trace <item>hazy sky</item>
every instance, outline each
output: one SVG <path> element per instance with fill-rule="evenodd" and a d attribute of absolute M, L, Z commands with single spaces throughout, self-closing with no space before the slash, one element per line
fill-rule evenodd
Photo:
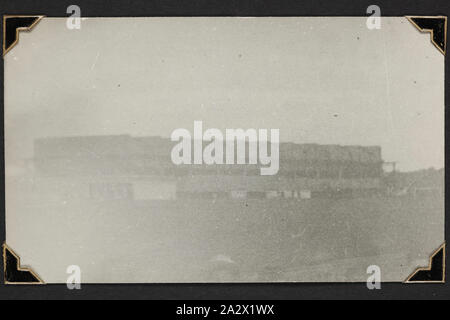
<path fill-rule="evenodd" d="M 29 33 L 21 32 L 19 44 L 5 56 L 5 127 L 7 165 L 18 158 L 32 157 L 32 141 L 37 137 L 55 136 L 124 134 L 169 136 L 174 129 L 183 127 L 193 131 L 193 120 L 202 120 L 205 128 L 279 128 L 281 141 L 351 145 L 381 145 L 385 161 L 398 161 L 400 169 L 409 170 L 444 166 L 444 56 L 431 44 L 429 34 L 420 33 L 404 18 L 383 18 L 381 30 L 367 30 L 365 18 L 160 18 L 84 19 L 80 30 L 68 30 L 64 18 L 45 18 Z"/>

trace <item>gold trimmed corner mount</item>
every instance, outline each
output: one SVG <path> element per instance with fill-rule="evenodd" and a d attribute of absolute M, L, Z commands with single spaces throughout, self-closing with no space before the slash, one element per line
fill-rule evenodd
<path fill-rule="evenodd" d="M 447 34 L 447 16 L 405 16 L 420 32 L 430 33 L 431 37 L 431 41 L 436 48 L 445 56 L 446 52 Z"/>
<path fill-rule="evenodd" d="M 445 283 L 445 268 L 446 264 L 445 257 L 446 252 L 445 250 L 446 246 L 444 242 L 436 251 L 435 251 L 429 259 L 429 266 L 425 268 L 419 268 L 411 274 L 405 282 L 405 283 L 409 284 L 414 283 Z"/>
<path fill-rule="evenodd" d="M 3 15 L 3 57 L 18 43 L 19 39 L 19 31 L 26 31 L 28 32 L 32 30 L 38 22 L 40 22 L 44 16 L 42 15 Z"/>
<path fill-rule="evenodd" d="M 4 278 L 4 284 L 45 284 L 41 279 L 31 268 L 21 267 L 20 262 L 20 258 L 5 242 L 3 245 L 3 256 Z"/>

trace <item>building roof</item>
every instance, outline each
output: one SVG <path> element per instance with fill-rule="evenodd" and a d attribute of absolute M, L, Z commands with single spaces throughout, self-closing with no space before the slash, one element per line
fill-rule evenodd
<path fill-rule="evenodd" d="M 35 140 L 34 150 L 35 158 L 94 158 L 117 157 L 127 157 L 162 158 L 170 161 L 170 155 L 172 147 L 176 144 L 169 139 L 155 136 L 149 137 L 134 137 L 127 135 L 112 135 L 108 136 L 94 136 L 62 137 L 42 138 Z M 297 143 L 280 143 L 280 160 L 311 161 L 348 161 L 366 163 L 382 163 L 381 150 L 380 146 L 352 146 L 330 145 L 308 144 L 298 144 Z"/>

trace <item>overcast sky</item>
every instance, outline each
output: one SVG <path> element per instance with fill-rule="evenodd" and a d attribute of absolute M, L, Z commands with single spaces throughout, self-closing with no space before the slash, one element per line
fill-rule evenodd
<path fill-rule="evenodd" d="M 19 158 L 32 157 L 32 141 L 37 137 L 56 136 L 126 134 L 141 136 L 150 135 L 169 136 L 175 128 L 193 129 L 193 120 L 202 120 L 205 128 L 280 128 L 280 141 L 350 145 L 380 145 L 385 161 L 398 161 L 400 170 L 413 170 L 431 167 L 442 168 L 444 163 L 444 56 L 431 44 L 429 34 L 420 33 L 404 18 L 383 18 L 381 30 L 367 30 L 364 18 L 158 18 L 84 19 L 80 30 L 68 30 L 64 18 L 44 18 L 31 33 L 21 33 L 19 44 L 5 56 L 5 128 L 7 165 Z"/>

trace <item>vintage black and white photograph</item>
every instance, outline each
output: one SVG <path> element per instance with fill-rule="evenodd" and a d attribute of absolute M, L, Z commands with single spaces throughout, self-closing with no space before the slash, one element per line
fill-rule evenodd
<path fill-rule="evenodd" d="M 366 282 L 372 273 L 382 282 L 404 282 L 420 267 L 428 267 L 430 256 L 444 244 L 444 55 L 442 49 L 409 17 L 384 17 L 380 26 L 364 17 L 206 17 L 82 18 L 75 22 L 63 18 L 39 17 L 28 32 L 20 32 L 18 40 L 4 55 L 4 77 L 6 246 L 44 283 L 67 283 L 68 269 L 80 272 L 83 283 Z"/>
<path fill-rule="evenodd" d="M 2 56 L 0 79 L 2 178 L 0 204 L 0 300 L 156 300 L 146 305 L 146 317 L 189 319 L 241 318 L 288 319 L 306 312 L 297 300 L 439 300 L 449 298 L 446 238 L 450 229 L 446 211 L 446 150 L 448 89 L 447 34 L 450 3 L 445 0 L 312 1 L 308 0 L 125 0 L 19 0 L 0 1 Z"/>

